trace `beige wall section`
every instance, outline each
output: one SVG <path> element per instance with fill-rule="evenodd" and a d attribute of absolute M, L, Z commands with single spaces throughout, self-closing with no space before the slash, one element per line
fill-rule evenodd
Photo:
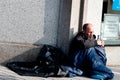
<path fill-rule="evenodd" d="M 105 47 L 107 59 L 107 65 L 118 66 L 119 65 L 120 67 L 120 54 L 119 49 L 120 51 L 120 46 L 108 46 L 106 47 Z"/>
<path fill-rule="evenodd" d="M 84 12 L 83 23 L 83 24 L 87 22 L 92 23 L 94 25 L 95 29 L 95 33 L 97 36 L 100 32 L 101 22 L 102 14 L 102 10 L 103 0 L 85 0 Z"/>
<path fill-rule="evenodd" d="M 71 14 L 70 27 L 70 38 L 76 33 L 78 32 L 79 19 L 79 15 L 80 5 L 81 0 L 72 0 Z"/>

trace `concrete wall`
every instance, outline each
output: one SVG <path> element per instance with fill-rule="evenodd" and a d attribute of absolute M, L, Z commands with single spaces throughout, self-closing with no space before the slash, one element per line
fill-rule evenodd
<path fill-rule="evenodd" d="M 105 47 L 107 59 L 107 65 L 118 66 L 120 66 L 120 54 L 119 49 L 120 51 L 120 46 L 107 46 Z"/>
<path fill-rule="evenodd" d="M 11 42 L 24 43 L 41 44 L 50 44 L 54 45 L 56 44 L 57 28 L 58 24 L 59 8 L 59 0 L 0 0 L 0 42 Z"/>
<path fill-rule="evenodd" d="M 84 12 L 83 23 L 83 24 L 87 22 L 90 23 L 92 23 L 94 25 L 95 29 L 95 34 L 98 35 L 100 34 L 101 21 L 102 15 L 102 10 L 103 0 L 96 0 L 98 1 L 94 0 L 85 0 Z"/>

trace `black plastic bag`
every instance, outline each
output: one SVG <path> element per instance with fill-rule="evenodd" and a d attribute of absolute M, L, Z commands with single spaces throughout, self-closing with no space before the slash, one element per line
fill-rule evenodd
<path fill-rule="evenodd" d="M 36 60 L 36 63 L 37 61 L 38 65 L 44 63 L 42 64 L 47 63 L 45 65 L 53 64 L 58 65 L 64 64 L 65 60 L 66 59 L 67 59 L 66 53 L 65 55 L 59 48 L 51 46 L 52 45 L 44 45 L 40 51 L 40 52 Z"/>
<path fill-rule="evenodd" d="M 7 63 L 7 67 L 17 73 L 21 75 L 28 76 L 33 76 L 48 77 L 54 77 L 61 76 L 65 76 L 67 75 L 67 71 L 63 65 L 62 67 L 62 63 L 65 62 L 61 60 L 64 60 L 66 56 L 65 55 L 61 50 L 55 47 L 48 45 L 44 45 L 40 51 L 40 52 L 36 60 L 37 61 L 29 62 L 13 62 Z"/>
<path fill-rule="evenodd" d="M 46 77 L 53 76 L 51 77 L 57 76 L 57 75 L 59 68 L 58 67 L 54 65 L 44 66 L 40 66 L 36 65 L 28 66 L 29 64 L 33 64 L 33 62 L 10 62 L 12 63 L 8 63 L 7 66 L 7 67 L 20 75 L 25 76 L 35 76 Z"/>

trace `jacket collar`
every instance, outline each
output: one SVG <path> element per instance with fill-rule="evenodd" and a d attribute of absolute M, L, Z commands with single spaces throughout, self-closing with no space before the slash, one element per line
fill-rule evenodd
<path fill-rule="evenodd" d="M 83 37 L 84 39 L 88 39 L 88 38 L 83 32 L 79 32 L 78 35 Z M 97 36 L 93 35 L 93 39 L 96 39 L 96 37 Z"/>

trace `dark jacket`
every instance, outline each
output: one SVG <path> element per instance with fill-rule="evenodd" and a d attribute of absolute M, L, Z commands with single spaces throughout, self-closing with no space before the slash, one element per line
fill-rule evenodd
<path fill-rule="evenodd" d="M 73 54 L 76 50 L 77 51 L 90 48 L 91 47 L 93 47 L 97 45 L 97 43 L 95 39 L 96 39 L 96 37 L 94 34 L 92 39 L 86 37 L 86 35 L 82 32 L 81 32 L 77 33 L 77 34 L 71 41 L 69 50 L 69 54 Z"/>

